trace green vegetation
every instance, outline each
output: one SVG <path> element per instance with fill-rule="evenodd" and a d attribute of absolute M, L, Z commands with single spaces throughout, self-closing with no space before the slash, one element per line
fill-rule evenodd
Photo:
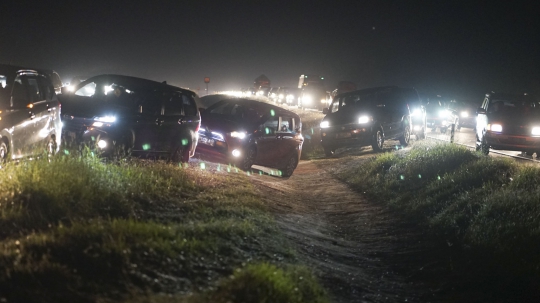
<path fill-rule="evenodd" d="M 437 241 L 446 246 L 451 246 L 476 264 L 478 269 L 488 275 L 506 276 L 509 280 L 517 277 L 523 279 L 534 277 L 536 282 L 540 276 L 540 176 L 540 168 L 517 163 L 508 159 L 487 157 L 463 147 L 446 143 L 419 142 L 408 152 L 386 153 L 366 161 L 354 162 L 347 158 L 347 168 L 337 176 L 349 183 L 358 190 L 365 193 L 373 201 L 385 204 L 405 219 L 424 228 Z"/>
<path fill-rule="evenodd" d="M 12 302 L 222 302 L 227 298 L 237 303 L 247 297 L 259 302 L 326 302 L 326 297 L 312 274 L 298 264 L 294 253 L 275 225 L 271 215 L 262 203 L 244 174 L 201 170 L 196 167 L 181 167 L 154 161 L 132 161 L 106 164 L 91 156 L 81 157 L 58 155 L 49 161 L 45 159 L 9 164 L 1 169 L 0 180 L 0 299 Z"/>

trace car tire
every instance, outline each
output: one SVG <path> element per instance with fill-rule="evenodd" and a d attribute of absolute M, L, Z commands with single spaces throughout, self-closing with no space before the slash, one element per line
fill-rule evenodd
<path fill-rule="evenodd" d="M 9 151 L 7 145 L 4 141 L 0 141 L 0 167 L 5 164 L 8 160 L 9 156 L 8 158 Z"/>
<path fill-rule="evenodd" d="M 480 150 L 482 154 L 487 155 L 489 154 L 489 150 L 490 148 L 487 142 L 486 141 L 485 137 L 483 137 L 480 143 Z"/>
<path fill-rule="evenodd" d="M 324 152 L 326 157 L 332 157 L 335 153 L 336 148 L 335 150 L 335 148 L 325 147 L 323 145 Z"/>
<path fill-rule="evenodd" d="M 282 172 L 282 174 L 280 174 L 284 177 L 289 177 L 292 175 L 298 164 L 298 155 L 299 154 L 295 153 L 294 154 L 290 156 L 287 162 L 285 167 L 281 170 Z"/>
<path fill-rule="evenodd" d="M 403 133 L 399 138 L 400 143 L 402 146 L 406 146 L 410 143 L 411 131 L 409 126 L 407 124 L 404 129 Z"/>
<path fill-rule="evenodd" d="M 170 161 L 174 163 L 185 163 L 189 162 L 189 148 L 186 146 L 180 146 L 182 147 L 175 148 L 170 157 Z"/>
<path fill-rule="evenodd" d="M 382 130 L 380 128 L 376 130 L 375 133 L 372 138 L 372 147 L 375 152 L 380 152 L 383 150 L 384 138 Z"/>
<path fill-rule="evenodd" d="M 240 160 L 239 166 L 242 170 L 246 171 L 250 169 L 254 163 L 256 158 L 257 153 L 256 146 L 252 146 L 247 149 L 245 156 Z"/>

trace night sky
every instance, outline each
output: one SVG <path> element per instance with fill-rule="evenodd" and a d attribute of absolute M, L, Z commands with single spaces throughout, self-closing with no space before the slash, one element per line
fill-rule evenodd
<path fill-rule="evenodd" d="M 354 81 L 359 88 L 386 85 L 414 87 L 424 96 L 438 94 L 444 97 L 480 102 L 487 91 L 499 91 L 540 93 L 540 11 L 533 1 L 482 2 L 460 1 L 394 1 L 194 1 L 128 1 L 121 3 L 114 1 L 73 1 L 67 5 L 62 1 L 32 1 L 24 4 L 20 1 L 4 1 L 0 6 L 0 63 L 6 63 L 55 69 L 67 83 L 75 76 L 84 78 L 103 73 L 115 73 L 147 78 L 193 89 L 204 95 L 204 77 L 211 77 L 210 91 L 236 89 L 251 86 L 258 75 L 265 74 L 272 82 L 272 86 L 296 86 L 301 73 L 325 76 L 327 90 L 333 89 L 340 80 Z"/>

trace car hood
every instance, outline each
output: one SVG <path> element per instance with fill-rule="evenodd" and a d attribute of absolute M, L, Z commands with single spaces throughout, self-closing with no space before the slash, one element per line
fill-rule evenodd
<path fill-rule="evenodd" d="M 380 108 L 368 106 L 363 107 L 356 107 L 349 109 L 351 110 L 346 110 L 342 109 L 334 113 L 330 113 L 326 115 L 323 119 L 323 121 L 329 121 L 331 126 L 334 125 L 342 125 L 352 123 L 358 123 L 358 118 L 365 115 L 370 116 L 376 117 L 381 110 Z"/>
<path fill-rule="evenodd" d="M 230 120 L 227 116 L 210 114 L 204 115 L 204 113 L 201 117 L 201 129 L 206 129 L 212 131 L 223 133 L 227 133 L 235 131 L 246 131 L 250 132 L 253 130 L 253 126 L 248 124 L 236 121 Z"/>
<path fill-rule="evenodd" d="M 517 112 L 513 113 L 505 112 L 500 113 L 492 113 L 488 114 L 489 119 L 489 123 L 493 124 L 494 123 L 499 123 L 505 125 L 509 125 L 540 126 L 540 113 L 536 112 L 530 113 Z"/>

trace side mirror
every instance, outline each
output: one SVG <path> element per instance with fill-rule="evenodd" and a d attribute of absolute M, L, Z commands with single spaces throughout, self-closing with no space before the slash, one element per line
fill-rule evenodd
<path fill-rule="evenodd" d="M 486 113 L 485 109 L 481 108 L 478 108 L 476 111 L 477 116 L 479 114 L 486 114 Z"/>
<path fill-rule="evenodd" d="M 322 113 L 326 115 L 329 114 L 330 110 L 329 112 L 329 108 L 325 108 L 327 107 L 323 108 Z"/>

